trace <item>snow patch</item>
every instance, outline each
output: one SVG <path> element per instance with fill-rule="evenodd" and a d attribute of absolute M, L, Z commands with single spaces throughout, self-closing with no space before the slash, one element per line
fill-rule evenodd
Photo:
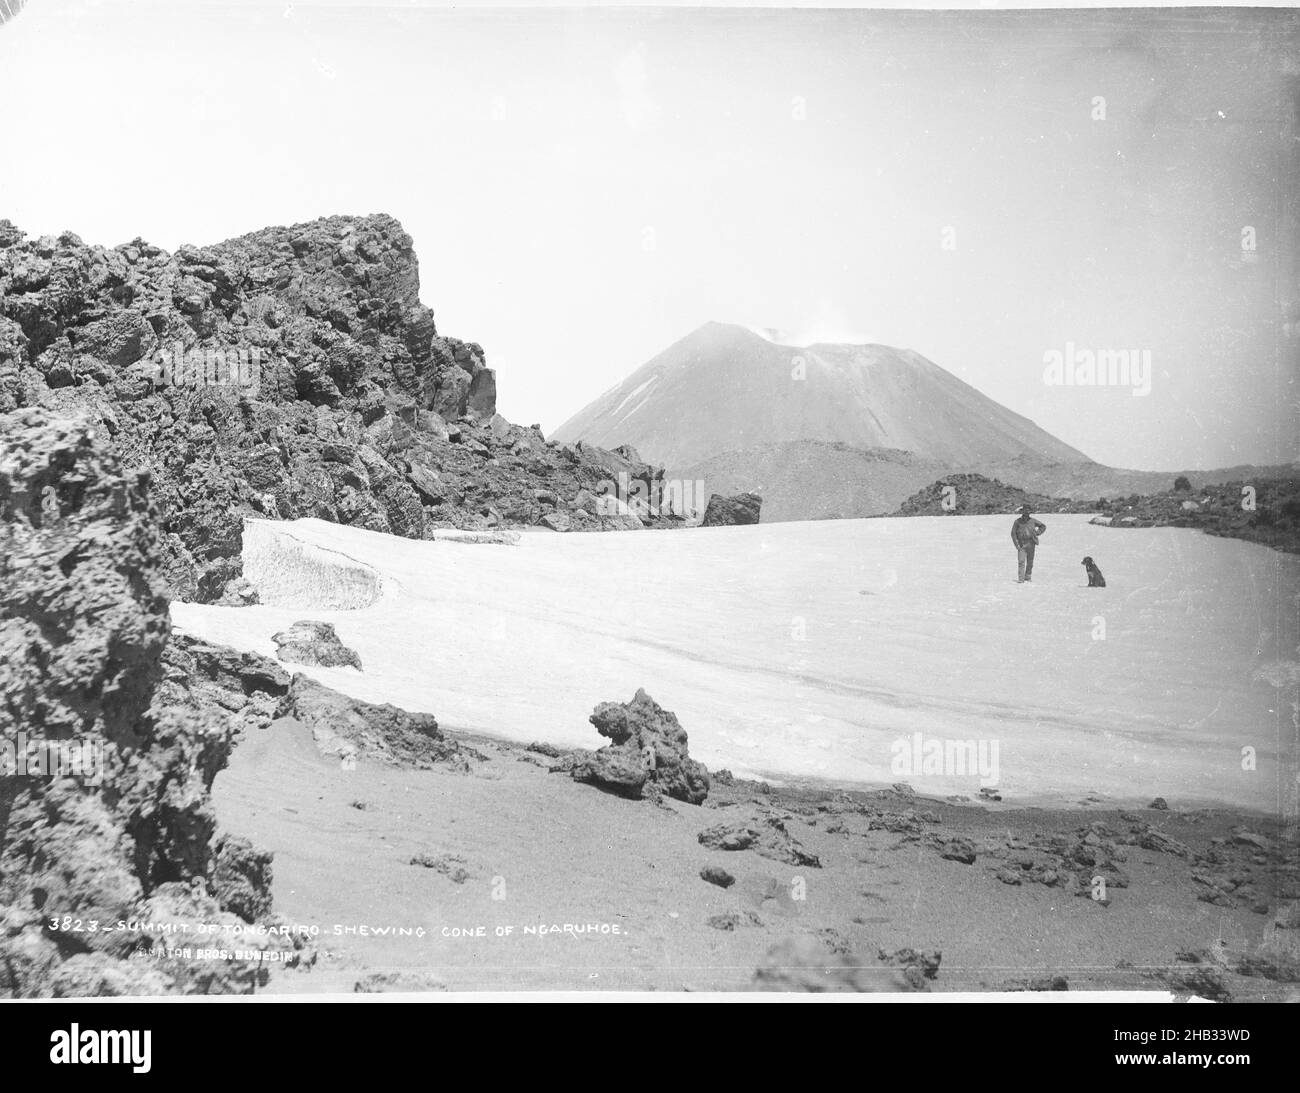
<path fill-rule="evenodd" d="M 479 549 L 405 539 L 316 520 L 249 524 L 245 562 L 268 602 L 246 607 L 173 603 L 177 628 L 244 651 L 275 652 L 270 637 L 303 613 L 334 622 L 367 671 L 312 676 L 365 701 L 434 712 L 446 727 L 565 746 L 600 746 L 587 718 L 599 701 L 627 701 L 639 686 L 675 713 L 690 736 L 691 753 L 710 767 L 863 784 L 891 784 L 896 742 L 914 737 L 997 742 L 1005 801 L 1073 805 L 1089 795 L 1142 804 L 1159 795 L 1187 806 L 1219 803 L 1275 811 L 1274 787 L 1295 768 L 1294 742 L 1276 736 L 1276 708 L 1293 693 L 1300 622 L 1292 613 L 1259 613 L 1258 604 L 1288 601 L 1300 586 L 1300 557 L 1178 528 L 1115 530 L 1090 526 L 1086 515 L 1055 515 L 1038 553 L 1033 584 L 1018 585 L 1007 516 L 823 521 L 636 534 L 524 535 L 512 549 Z M 906 778 L 920 792 L 977 794 L 977 779 L 927 774 Z M 1078 558 L 1096 556 L 1110 581 L 1107 589 L 1086 588 Z M 1257 746 L 1257 770 L 1246 772 L 1223 756 L 1239 752 L 1243 739 Z"/>
<path fill-rule="evenodd" d="M 381 597 L 383 581 L 374 569 L 333 550 L 302 541 L 269 521 L 249 520 L 245 522 L 243 538 L 244 576 L 256 587 L 260 603 L 270 606 L 351 610 L 370 606 Z"/>
<path fill-rule="evenodd" d="M 616 416 L 624 406 L 643 391 L 657 381 L 660 377 L 657 374 L 641 384 L 628 394 L 611 413 Z M 628 416 L 635 411 L 633 409 Z"/>
<path fill-rule="evenodd" d="M 648 404 L 650 398 L 648 397 L 639 403 L 619 420 L 619 425 L 625 422 L 638 411 Z"/>

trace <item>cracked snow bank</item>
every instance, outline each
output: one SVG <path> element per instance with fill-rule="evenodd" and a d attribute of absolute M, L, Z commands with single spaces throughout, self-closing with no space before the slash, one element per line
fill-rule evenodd
<path fill-rule="evenodd" d="M 376 570 L 339 552 L 303 541 L 283 530 L 283 526 L 270 521 L 250 520 L 245 523 L 243 545 L 244 576 L 257 588 L 260 603 L 274 607 L 312 608 L 336 610 L 350 610 L 371 606 L 383 595 L 383 581 Z"/>

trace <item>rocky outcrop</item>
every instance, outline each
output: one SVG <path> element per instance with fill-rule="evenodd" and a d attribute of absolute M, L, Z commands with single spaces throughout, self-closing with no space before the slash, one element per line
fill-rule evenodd
<path fill-rule="evenodd" d="M 89 415 L 125 465 L 149 470 L 163 522 L 159 553 L 166 589 L 173 598 L 215 603 L 239 577 L 243 517 L 314 517 L 419 539 L 430 528 L 537 524 L 550 514 L 567 514 L 575 531 L 628 526 L 627 517 L 605 517 L 583 505 L 611 477 L 609 460 L 597 450 L 548 443 L 538 428 L 515 427 L 495 412 L 496 385 L 481 345 L 438 334 L 432 311 L 419 301 L 419 269 L 410 236 L 389 216 L 331 218 L 266 230 L 207 247 L 184 246 L 172 255 L 139 239 L 115 248 L 88 246 L 72 233 L 28 239 L 7 221 L 0 221 L 0 411 L 33 405 Z M 656 469 L 637 464 L 633 477 L 652 478 Z"/>
<path fill-rule="evenodd" d="M 757 524 L 760 520 L 762 497 L 753 493 L 744 493 L 731 497 L 724 497 L 714 493 L 710 498 L 700 525 L 706 527 Z"/>
<path fill-rule="evenodd" d="M 209 683 L 222 689 L 247 696 L 263 695 L 279 699 L 289 688 L 290 675 L 275 662 L 256 653 L 242 652 L 223 646 L 214 645 L 191 636 L 172 631 L 167 654 L 180 662 L 192 684 Z"/>
<path fill-rule="evenodd" d="M 212 893 L 223 908 L 252 924 L 269 916 L 271 912 L 272 857 L 270 853 L 256 847 L 246 839 L 224 836 L 216 843 Z"/>
<path fill-rule="evenodd" d="M 269 912 L 269 865 L 249 872 L 241 897 L 228 905 L 207 893 L 221 872 L 209 792 L 239 727 L 230 710 L 197 698 L 189 685 L 197 655 L 169 642 L 168 604 L 158 561 L 161 546 L 146 474 L 122 467 L 96 425 L 27 408 L 0 416 L 0 748 L 40 761 L 0 779 L 0 996 L 224 992 L 248 992 L 267 979 L 266 965 L 247 961 L 196 962 L 162 957 L 158 952 L 209 923 L 218 931 L 242 923 L 241 913 Z M 290 943 L 270 934 L 244 948 L 273 948 Z"/>
<path fill-rule="evenodd" d="M 733 852 L 751 849 L 762 856 L 795 865 L 820 868 L 820 861 L 817 855 L 807 852 L 788 830 L 783 819 L 777 816 L 764 816 L 760 818 L 727 820 L 709 827 L 698 835 L 698 842 L 708 849 Z"/>
<path fill-rule="evenodd" d="M 332 624 L 310 620 L 297 621 L 287 630 L 271 635 L 277 646 L 277 656 L 281 661 L 312 666 L 330 667 L 351 666 L 361 671 L 362 665 L 359 656 L 352 650 L 343 645 Z"/>
<path fill-rule="evenodd" d="M 204 708 L 224 710 L 229 714 L 236 741 L 249 729 L 265 729 L 271 724 L 279 698 L 288 690 L 290 676 L 278 664 L 257 654 L 239 652 L 227 647 L 213 645 L 173 631 L 164 654 L 164 680 L 176 697 Z"/>
<path fill-rule="evenodd" d="M 376 705 L 352 698 L 316 682 L 301 674 L 296 674 L 278 707 L 276 716 L 293 718 L 309 728 L 321 754 L 339 757 L 345 764 L 367 759 L 407 769 L 426 769 L 442 763 L 463 770 L 469 769 L 469 759 L 484 757 L 444 735 L 432 714 L 407 712 L 389 704 Z"/>
<path fill-rule="evenodd" d="M 1015 514 L 1026 503 L 1036 512 L 1045 513 L 1085 510 L 1067 499 L 1055 498 L 1031 492 L 976 473 L 958 473 L 942 477 L 906 499 L 892 516 L 921 516 Z"/>
<path fill-rule="evenodd" d="M 639 689 L 630 703 L 605 702 L 597 706 L 589 719 L 600 734 L 612 742 L 605 747 L 577 759 L 571 769 L 572 778 L 633 798 L 662 795 L 698 805 L 707 797 L 710 786 L 708 772 L 704 766 L 689 757 L 687 735 L 674 714 L 660 707 L 643 689 Z"/>

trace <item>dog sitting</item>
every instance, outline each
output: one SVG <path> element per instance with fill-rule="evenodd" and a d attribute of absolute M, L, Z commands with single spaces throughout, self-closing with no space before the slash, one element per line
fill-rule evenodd
<path fill-rule="evenodd" d="M 1106 581 L 1100 570 L 1093 560 L 1089 555 L 1083 558 L 1082 563 L 1086 570 L 1088 578 L 1088 587 L 1106 587 Z"/>

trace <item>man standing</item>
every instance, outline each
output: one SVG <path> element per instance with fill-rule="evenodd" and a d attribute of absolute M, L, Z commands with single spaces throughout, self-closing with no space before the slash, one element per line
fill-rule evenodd
<path fill-rule="evenodd" d="M 1032 510 L 1028 504 L 1021 507 L 1019 518 L 1012 524 L 1012 539 L 1018 554 L 1018 583 L 1031 582 L 1035 550 L 1039 536 L 1046 531 L 1046 525 L 1032 517 Z"/>

